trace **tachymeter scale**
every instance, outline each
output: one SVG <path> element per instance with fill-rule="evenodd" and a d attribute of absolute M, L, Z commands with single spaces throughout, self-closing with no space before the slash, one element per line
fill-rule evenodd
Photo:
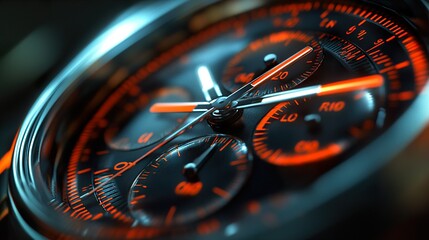
<path fill-rule="evenodd" d="M 224 135 L 212 135 L 193 140 L 173 148 L 152 162 L 139 174 L 130 191 L 129 198 L 129 204 L 132 214 L 143 226 L 164 226 L 181 225 L 197 221 L 217 211 L 231 200 L 241 189 L 251 169 L 252 162 L 249 158 L 246 145 L 238 139 Z"/>

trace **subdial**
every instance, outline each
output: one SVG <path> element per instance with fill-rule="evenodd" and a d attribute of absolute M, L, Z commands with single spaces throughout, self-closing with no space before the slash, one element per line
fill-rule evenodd
<path fill-rule="evenodd" d="M 153 113 L 149 111 L 149 107 L 155 102 L 182 101 L 186 101 L 190 100 L 189 94 L 184 90 L 180 88 L 163 88 L 147 93 L 140 93 L 133 101 L 126 104 L 121 114 L 113 117 L 113 121 L 106 130 L 105 135 L 105 140 L 110 148 L 118 150 L 132 150 L 142 148 L 158 141 L 169 133 L 176 129 L 184 120 L 188 115 L 185 113 L 177 113 L 165 114 Z"/>
<path fill-rule="evenodd" d="M 129 194 L 129 206 L 134 217 L 144 226 L 175 226 L 193 222 L 204 218 L 220 209 L 232 199 L 239 191 L 245 182 L 250 171 L 252 163 L 249 157 L 246 145 L 238 139 L 225 135 L 210 135 L 210 136 L 198 138 L 173 148 L 147 165 L 135 180 Z"/>
<path fill-rule="evenodd" d="M 251 42 L 248 46 L 232 58 L 228 63 L 223 75 L 222 81 L 225 87 L 230 91 L 234 91 L 257 77 L 280 62 L 288 58 L 296 52 L 306 46 L 310 46 L 314 49 L 311 53 L 301 59 L 290 68 L 280 71 L 271 77 L 270 81 L 261 86 L 254 91 L 248 93 L 247 96 L 257 96 L 286 90 L 295 87 L 313 74 L 319 67 L 323 59 L 323 53 L 322 48 L 316 40 L 311 35 L 298 31 L 284 31 L 277 32 Z"/>
<path fill-rule="evenodd" d="M 384 117 L 384 110 L 378 108 L 375 94 L 368 90 L 363 90 L 345 94 L 338 94 L 331 96 L 318 97 L 311 99 L 295 100 L 281 103 L 276 106 L 263 117 L 257 126 L 253 138 L 253 146 L 257 155 L 262 159 L 274 165 L 289 166 L 313 163 L 333 158 L 354 146 L 357 142 L 383 125 Z"/>

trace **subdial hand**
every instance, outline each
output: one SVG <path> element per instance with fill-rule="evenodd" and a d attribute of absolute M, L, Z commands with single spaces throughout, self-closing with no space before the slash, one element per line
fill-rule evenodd
<path fill-rule="evenodd" d="M 202 168 L 207 161 L 211 158 L 217 149 L 216 145 L 214 144 L 213 144 L 207 149 L 198 157 L 192 162 L 186 164 L 183 168 L 182 172 L 185 177 L 186 177 L 187 181 L 191 182 L 198 181 L 198 173 Z"/>

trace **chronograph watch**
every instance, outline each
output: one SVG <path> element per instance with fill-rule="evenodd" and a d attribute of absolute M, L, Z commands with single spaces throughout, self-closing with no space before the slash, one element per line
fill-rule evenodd
<path fill-rule="evenodd" d="M 303 238 L 312 236 L 324 227 L 312 225 L 327 201 L 332 201 L 383 165 L 399 148 L 391 141 L 401 133 L 401 141 L 409 141 L 429 117 L 423 106 L 427 100 L 428 58 L 424 33 L 393 9 L 370 1 L 158 1 L 137 5 L 121 16 L 58 75 L 37 100 L 19 131 L 13 155 L 9 190 L 11 211 L 17 224 L 30 238 L 128 238 L 132 239 L 197 238 L 217 239 L 230 237 L 246 239 L 267 236 L 275 238 Z M 413 120 L 410 132 L 404 134 L 401 127 Z M 295 230 L 298 223 L 307 230 L 302 232 Z M 326 226 L 333 223 L 327 219 Z"/>

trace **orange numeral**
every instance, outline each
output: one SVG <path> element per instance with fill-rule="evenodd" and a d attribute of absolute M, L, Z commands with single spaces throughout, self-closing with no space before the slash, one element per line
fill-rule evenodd
<path fill-rule="evenodd" d="M 280 122 L 293 122 L 298 118 L 298 114 L 297 113 L 293 113 L 291 114 L 287 115 L 289 114 L 282 115 L 284 116 L 280 119 Z"/>
<path fill-rule="evenodd" d="M 200 182 L 192 182 L 182 181 L 177 185 L 175 189 L 175 193 L 180 196 L 195 196 L 201 191 L 203 184 Z"/>
<path fill-rule="evenodd" d="M 115 170 L 117 171 L 122 170 L 122 169 L 131 167 L 132 164 L 133 166 L 132 162 L 118 162 L 120 163 L 115 164 L 114 169 Z"/>
<path fill-rule="evenodd" d="M 250 73 L 246 74 L 247 73 L 242 73 L 238 75 L 237 75 L 235 79 L 235 82 L 238 83 L 247 83 L 251 81 L 252 79 L 253 81 L 254 73 Z"/>
<path fill-rule="evenodd" d="M 286 71 L 278 71 L 280 72 L 276 73 L 277 74 L 270 79 L 272 80 L 281 80 L 285 79 L 288 75 L 288 72 Z"/>
<path fill-rule="evenodd" d="M 343 110 L 345 106 L 345 102 L 343 101 L 340 101 L 336 102 L 324 102 L 320 105 L 319 110 L 319 112 L 338 112 Z"/>
<path fill-rule="evenodd" d="M 147 143 L 153 135 L 153 132 L 149 132 L 151 133 L 145 133 L 141 135 L 138 139 L 138 143 L 142 144 L 143 143 Z"/>
<path fill-rule="evenodd" d="M 316 140 L 304 140 L 300 141 L 296 144 L 294 150 L 296 151 L 294 152 L 301 153 L 314 152 L 318 150 L 319 146 L 319 142 Z"/>
<path fill-rule="evenodd" d="M 336 25 L 337 21 L 336 20 L 332 20 L 328 18 L 325 18 L 321 21 L 320 26 L 321 27 L 328 28 L 332 28 Z"/>

